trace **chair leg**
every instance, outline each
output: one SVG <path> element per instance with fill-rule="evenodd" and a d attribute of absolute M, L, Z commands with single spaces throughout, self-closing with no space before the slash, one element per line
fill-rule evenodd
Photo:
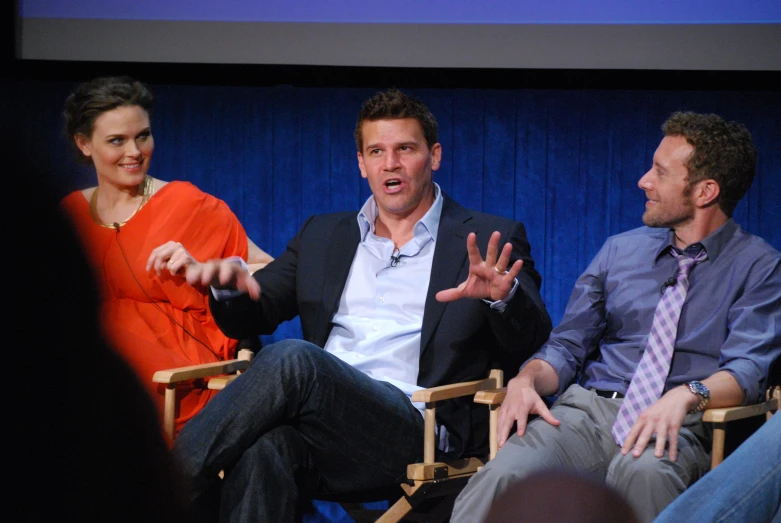
<path fill-rule="evenodd" d="M 377 521 L 377 523 L 399 523 L 412 509 L 412 507 L 406 497 L 407 496 L 402 496 L 399 500 L 384 513 Z"/>
<path fill-rule="evenodd" d="M 164 399 L 164 412 L 163 427 L 165 433 L 172 442 L 174 438 L 175 424 L 176 392 L 176 384 L 167 384 Z"/>
<path fill-rule="evenodd" d="M 721 463 L 724 459 L 725 441 L 726 423 L 714 423 L 714 427 L 712 447 L 711 469 L 713 469 Z"/>

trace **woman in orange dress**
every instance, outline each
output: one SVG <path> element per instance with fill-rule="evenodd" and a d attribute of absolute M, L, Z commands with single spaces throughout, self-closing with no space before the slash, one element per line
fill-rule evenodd
<path fill-rule="evenodd" d="M 234 358 L 238 341 L 226 337 L 215 324 L 208 307 L 208 289 L 198 289 L 186 283 L 185 276 L 189 266 L 208 259 L 238 256 L 248 262 L 253 271 L 273 260 L 249 239 L 238 219 L 224 202 L 201 191 L 189 182 L 160 180 L 147 174 L 154 145 L 149 116 L 154 96 L 142 83 L 126 77 L 108 77 L 81 84 L 68 97 L 64 111 L 68 136 L 72 138 L 81 159 L 94 164 L 98 186 L 70 193 L 60 204 L 71 218 L 87 252 L 102 292 L 102 322 L 106 336 L 123 358 L 130 364 L 149 391 L 162 417 L 164 385 L 152 383 L 155 371 Z M 215 392 L 207 389 L 201 380 L 177 388 L 176 432 L 202 408 Z"/>

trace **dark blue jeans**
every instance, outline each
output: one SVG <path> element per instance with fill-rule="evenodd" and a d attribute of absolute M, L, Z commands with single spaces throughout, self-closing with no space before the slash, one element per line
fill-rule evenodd
<path fill-rule="evenodd" d="M 187 496 L 199 511 L 208 511 L 209 504 L 219 498 L 219 520 L 228 522 L 287 522 L 299 520 L 301 505 L 320 493 L 348 493 L 395 484 L 406 473 L 406 465 L 422 458 L 423 418 L 404 393 L 390 384 L 374 380 L 316 346 L 302 340 L 285 340 L 263 348 L 246 371 L 212 399 L 202 411 L 186 424 L 174 442 L 173 453 L 183 474 Z M 224 480 L 219 480 L 219 471 L 224 471 Z"/>

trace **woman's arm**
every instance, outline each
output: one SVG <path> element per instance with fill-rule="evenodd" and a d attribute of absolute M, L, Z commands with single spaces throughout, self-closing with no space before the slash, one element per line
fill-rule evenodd
<path fill-rule="evenodd" d="M 248 246 L 248 252 L 247 263 L 251 274 L 264 267 L 274 259 L 271 256 L 261 249 L 247 236 Z"/>

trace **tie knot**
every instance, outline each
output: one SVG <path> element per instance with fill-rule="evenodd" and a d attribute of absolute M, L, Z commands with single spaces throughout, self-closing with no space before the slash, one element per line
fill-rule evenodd
<path fill-rule="evenodd" d="M 673 249 L 671 249 L 670 253 L 675 257 L 679 267 L 679 274 L 687 276 L 693 267 L 697 264 L 707 259 L 708 257 L 706 251 L 702 248 L 695 257 L 691 257 L 684 254 L 679 254 Z"/>

